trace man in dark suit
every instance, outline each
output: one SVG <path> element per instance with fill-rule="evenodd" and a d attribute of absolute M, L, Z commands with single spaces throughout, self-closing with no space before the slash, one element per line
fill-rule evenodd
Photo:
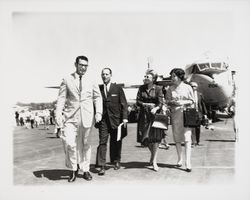
<path fill-rule="evenodd" d="M 107 146 L 107 142 L 110 134 L 110 161 L 115 165 L 114 169 L 117 170 L 120 168 L 121 153 L 122 143 L 122 138 L 117 141 L 118 126 L 123 122 L 123 129 L 126 128 L 128 116 L 127 101 L 123 89 L 118 85 L 114 83 L 111 83 L 112 71 L 110 68 L 104 68 L 101 73 L 102 79 L 104 84 L 100 85 L 100 89 L 103 99 L 103 111 L 102 120 L 98 123 L 99 133 L 99 145 L 97 149 L 96 163 L 96 167 L 100 167 L 99 175 L 104 175 L 105 173 L 106 158 Z"/>
<path fill-rule="evenodd" d="M 202 95 L 202 94 L 197 91 L 198 85 L 196 82 L 191 82 L 190 84 L 193 89 L 194 93 L 195 101 L 195 107 L 203 118 L 206 119 L 207 119 L 207 110 L 205 104 L 204 99 Z M 200 126 L 196 126 L 198 127 L 193 128 L 192 133 L 192 144 L 195 144 L 195 139 L 196 141 L 196 145 L 199 145 L 200 141 Z"/>

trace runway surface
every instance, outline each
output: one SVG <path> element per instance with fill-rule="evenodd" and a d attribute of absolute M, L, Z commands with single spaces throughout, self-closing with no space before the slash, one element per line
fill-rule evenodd
<path fill-rule="evenodd" d="M 114 170 L 112 165 L 108 164 L 105 176 L 98 176 L 97 170 L 94 167 L 96 154 L 96 150 L 98 145 L 98 131 L 94 127 L 91 136 L 92 151 L 91 166 L 91 173 L 94 179 L 89 182 L 82 178 L 82 171 L 74 183 L 68 183 L 67 181 L 70 171 L 64 166 L 64 153 L 61 140 L 54 133 L 54 126 L 50 125 L 49 130 L 44 129 L 43 125 L 33 129 L 28 129 L 24 127 L 15 127 L 13 134 L 13 160 L 14 164 L 13 175 L 13 185 L 41 185 L 94 184 L 113 184 L 117 182 L 121 182 L 126 184 L 133 183 L 140 181 L 147 183 L 162 183 L 172 185 L 181 185 L 200 184 L 204 185 L 219 184 L 230 184 L 234 182 L 235 178 L 235 145 L 236 145 L 232 119 L 224 118 L 219 118 L 221 120 L 213 124 L 215 128 L 214 130 L 209 130 L 201 128 L 201 144 L 192 148 L 192 173 L 185 172 L 185 165 L 181 168 L 176 168 L 177 155 L 174 142 L 173 144 L 171 126 L 168 132 L 168 137 L 170 145 L 170 149 L 160 149 L 158 155 L 158 160 L 159 172 L 153 171 L 148 165 L 150 155 L 148 148 L 141 147 L 136 141 L 136 129 L 137 125 L 133 123 L 128 124 L 128 135 L 123 141 L 121 168 L 120 170 Z M 109 163 L 109 151 L 107 154 L 107 160 Z"/>

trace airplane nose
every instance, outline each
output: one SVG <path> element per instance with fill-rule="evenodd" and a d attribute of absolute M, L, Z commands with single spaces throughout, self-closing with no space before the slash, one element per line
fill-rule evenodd
<path fill-rule="evenodd" d="M 221 73 L 223 74 L 219 74 L 214 77 L 215 84 L 216 82 L 221 89 L 222 87 L 222 89 L 224 92 L 226 96 L 231 96 L 233 89 L 232 82 L 230 76 L 226 73 Z"/>

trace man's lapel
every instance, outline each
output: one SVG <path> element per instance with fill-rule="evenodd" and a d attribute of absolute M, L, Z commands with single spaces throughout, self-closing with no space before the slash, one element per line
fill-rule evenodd
<path fill-rule="evenodd" d="M 104 84 L 100 85 L 100 90 L 103 98 L 106 99 L 106 96 L 104 90 Z"/>
<path fill-rule="evenodd" d="M 71 81 L 74 89 L 79 93 L 80 93 L 79 85 L 80 81 L 79 83 L 79 78 L 77 74 L 76 73 L 72 73 L 72 74 L 71 78 L 72 77 Z"/>
<path fill-rule="evenodd" d="M 109 97 L 112 93 L 112 92 L 114 86 L 112 82 L 110 85 L 109 91 L 107 93 L 107 97 Z"/>

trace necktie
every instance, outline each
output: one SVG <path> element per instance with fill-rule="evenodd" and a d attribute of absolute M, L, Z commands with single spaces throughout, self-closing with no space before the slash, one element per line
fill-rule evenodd
<path fill-rule="evenodd" d="M 82 90 L 82 76 L 79 76 L 79 89 L 81 93 Z"/>
<path fill-rule="evenodd" d="M 106 84 L 105 86 L 105 90 L 106 98 L 108 95 L 108 89 Z"/>

